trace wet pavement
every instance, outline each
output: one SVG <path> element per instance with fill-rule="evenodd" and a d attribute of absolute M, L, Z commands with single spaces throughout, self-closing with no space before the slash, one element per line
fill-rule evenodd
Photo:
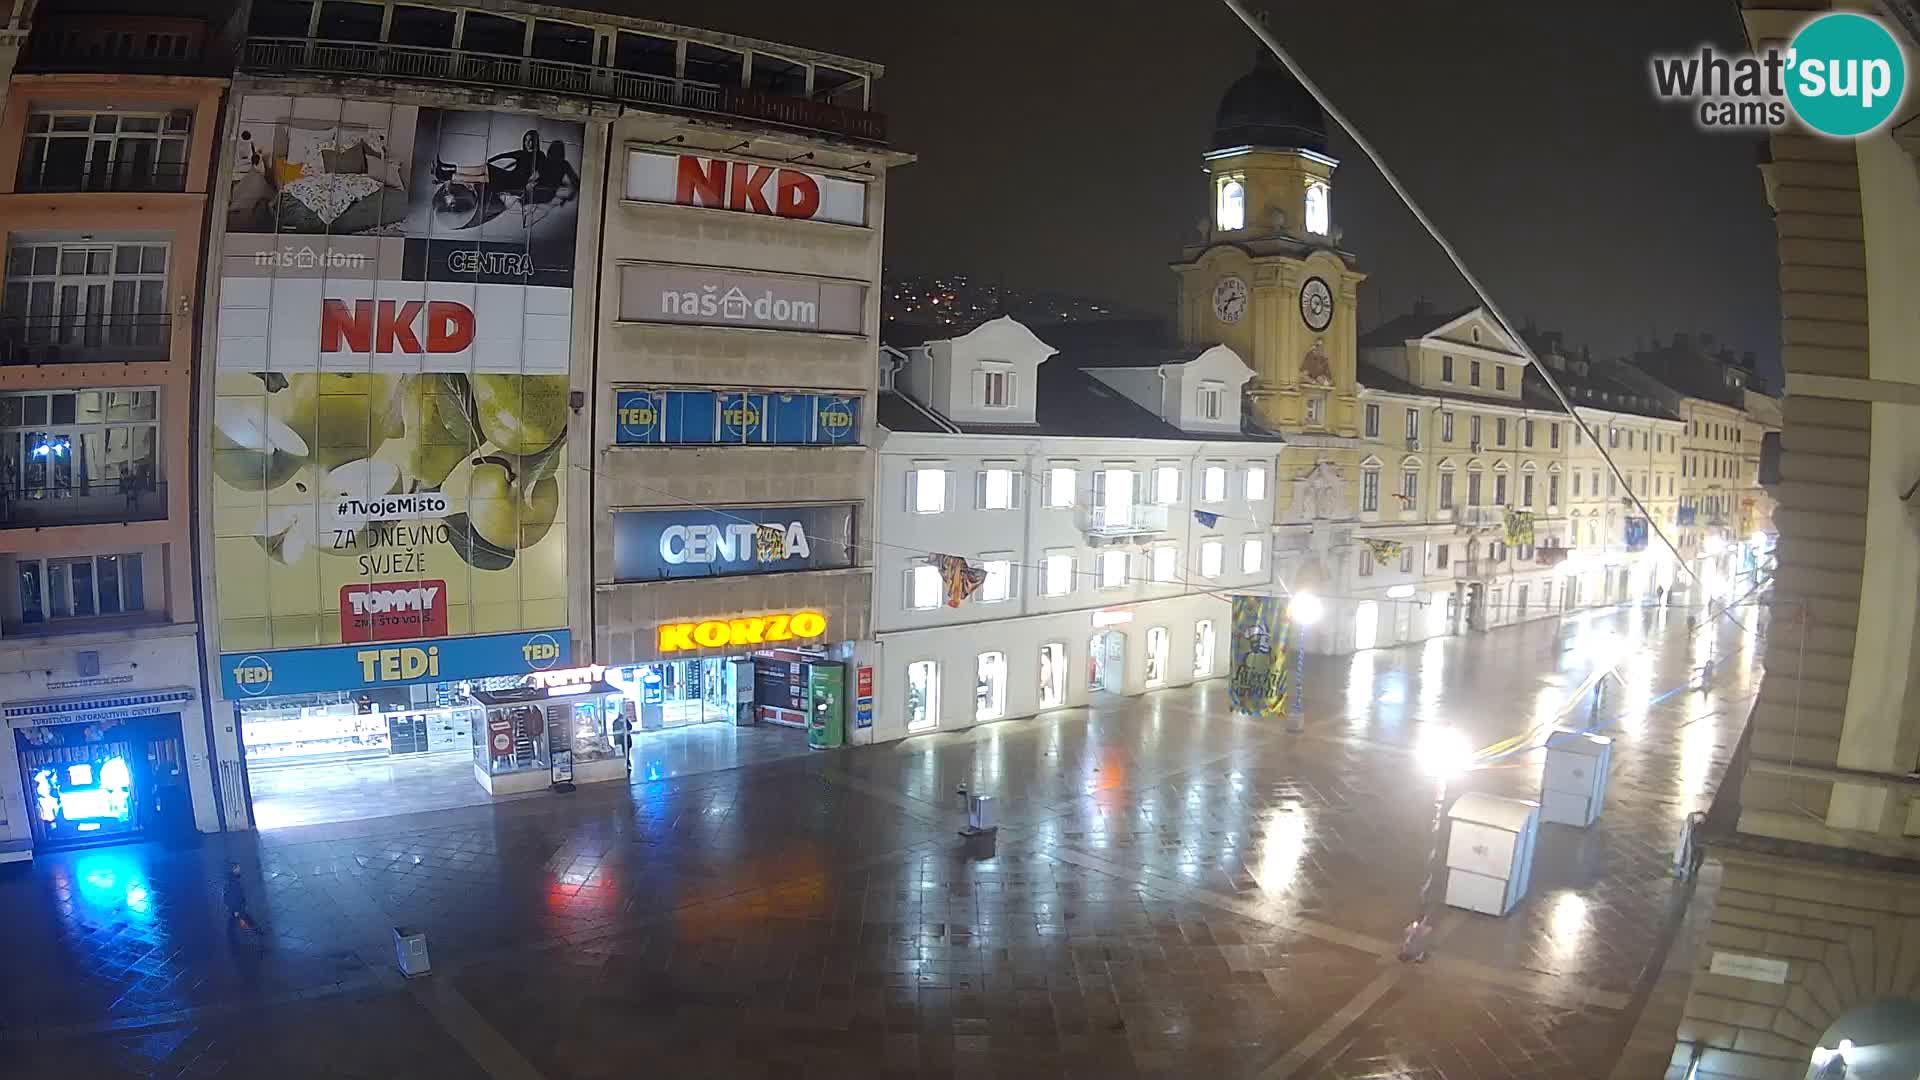
<path fill-rule="evenodd" d="M 478 807 L 207 839 L 196 848 L 119 847 L 52 857 L 0 877 L 0 915 L 11 928 L 0 1002 L 0 1074 L 29 1077 L 1095 1077 L 1438 1078 L 1606 1076 L 1619 1055 L 1686 901 L 1667 864 L 1680 820 L 1709 801 L 1758 685 L 1759 635 L 1726 619 L 1690 634 L 1684 612 L 1634 608 L 1307 664 L 1308 732 L 1231 716 L 1222 681 L 951 734 Z M 1603 817 L 1589 830 L 1542 825 L 1529 897 L 1505 919 L 1440 908 L 1426 964 L 1395 959 L 1426 875 L 1438 785 L 1422 766 L 1459 741 L 1479 746 L 1520 731 L 1559 708 L 1600 656 L 1624 656 L 1598 717 L 1617 718 L 1613 782 Z M 241 862 L 268 947 L 234 949 L 225 938 L 219 879 L 228 858 Z M 1451 789 L 1534 797 L 1541 771 L 1538 753 L 1457 779 Z M 1003 825 L 997 837 L 962 840 L 955 785 L 998 797 Z M 393 925 L 427 929 L 435 974 L 407 982 L 393 971 Z M 1708 693 L 1684 689 L 1710 654 L 1718 661 Z"/>

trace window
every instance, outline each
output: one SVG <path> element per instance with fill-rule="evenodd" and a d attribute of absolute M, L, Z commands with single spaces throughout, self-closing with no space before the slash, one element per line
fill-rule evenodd
<path fill-rule="evenodd" d="M 1441 439 L 1443 443 L 1452 443 L 1455 437 L 1454 422 L 1454 414 L 1450 412 L 1441 412 Z"/>
<path fill-rule="evenodd" d="M 1617 476 L 1611 472 L 1606 475 L 1607 489 L 1607 493 L 1609 497 L 1614 496 L 1617 492 Z"/>
<path fill-rule="evenodd" d="M 1469 417 L 1469 441 L 1471 449 L 1478 450 L 1482 444 L 1482 417 L 1477 415 Z"/>
<path fill-rule="evenodd" d="M 1445 383 L 1452 383 L 1454 379 L 1454 358 L 1449 355 L 1443 355 L 1441 359 L 1441 381 Z"/>
<path fill-rule="evenodd" d="M 1258 538 L 1248 538 L 1243 541 L 1242 554 L 1242 574 L 1258 574 L 1264 569 L 1264 548 L 1263 541 Z"/>
<path fill-rule="evenodd" d="M 1305 402 L 1305 423 L 1310 426 L 1323 426 L 1325 422 L 1327 397 L 1325 393 L 1315 392 L 1307 395 Z"/>
<path fill-rule="evenodd" d="M 1443 569 L 1449 567 L 1450 553 L 1450 544 L 1434 544 L 1436 568 Z"/>
<path fill-rule="evenodd" d="M 1004 652 L 995 651 L 978 654 L 976 661 L 976 722 L 988 721 L 1000 718 L 1005 713 L 1007 668 L 1006 656 Z"/>
<path fill-rule="evenodd" d="M 1365 512 L 1377 512 L 1379 507 L 1379 469 L 1368 468 L 1362 471 L 1361 476 L 1362 484 L 1361 488 L 1360 511 Z"/>
<path fill-rule="evenodd" d="M 1619 429 L 1610 428 L 1608 432 L 1608 442 L 1610 450 L 1619 448 Z"/>
<path fill-rule="evenodd" d="M 57 191 L 184 191 L 193 112 L 185 108 L 162 112 L 101 112 L 79 111 L 34 112 L 27 118 L 17 190 L 24 192 Z"/>
<path fill-rule="evenodd" d="M 1194 678 L 1206 678 L 1212 676 L 1214 664 L 1215 636 L 1214 623 L 1210 620 L 1198 620 L 1195 626 L 1194 661 Z"/>
<path fill-rule="evenodd" d="M 1411 544 L 1403 546 L 1400 554 L 1399 567 L 1399 572 L 1403 574 L 1411 574 L 1413 570 L 1414 553 Z"/>
<path fill-rule="evenodd" d="M 1442 510 L 1451 510 L 1454 506 L 1454 473 L 1450 470 L 1443 470 L 1439 476 L 1438 508 Z"/>
<path fill-rule="evenodd" d="M 1064 552 L 1049 552 L 1042 561 L 1041 592 L 1042 596 L 1055 597 L 1068 595 L 1072 588 L 1074 569 L 1074 559 L 1072 555 Z"/>
<path fill-rule="evenodd" d="M 1522 437 L 1523 445 L 1528 449 L 1534 447 L 1535 428 L 1533 419 L 1526 419 L 1522 421 Z"/>
<path fill-rule="evenodd" d="M 122 243 L 52 243 L 13 246 L 8 249 L 3 320 L 17 341 L 27 344 L 92 349 L 137 350 L 151 359 L 165 359 L 168 342 L 167 270 L 169 250 L 166 244 Z"/>
<path fill-rule="evenodd" d="M 1226 471 L 1223 466 L 1211 465 L 1205 468 L 1202 475 L 1202 501 L 1209 503 L 1223 502 L 1226 498 Z"/>
<path fill-rule="evenodd" d="M 1560 449 L 1560 425 L 1557 423 L 1548 424 L 1549 442 L 1549 448 L 1554 449 Z"/>
<path fill-rule="evenodd" d="M 662 76 L 670 78 L 676 75 L 678 43 L 673 39 L 640 34 L 622 30 L 618 32 L 614 50 L 614 66 L 624 71 Z"/>
<path fill-rule="evenodd" d="M 907 704 L 907 729 L 911 732 L 924 731 L 937 726 L 939 714 L 939 689 L 938 664 L 931 660 L 921 660 L 908 665 L 907 678 L 908 699 Z"/>
<path fill-rule="evenodd" d="M 1109 550 L 1099 553 L 1100 587 L 1106 589 L 1120 588 L 1126 585 L 1128 555 L 1125 551 Z"/>
<path fill-rule="evenodd" d="M 594 64 L 595 32 L 587 26 L 536 18 L 529 53 L 533 58 L 573 64 L 585 65 Z"/>
<path fill-rule="evenodd" d="M 1067 508 L 1073 505 L 1076 482 L 1076 471 L 1073 467 L 1059 466 L 1049 467 L 1047 475 L 1046 501 L 1048 508 Z"/>
<path fill-rule="evenodd" d="M 981 370 L 980 391 L 980 405 L 985 408 L 1010 408 L 1013 403 L 1013 373 L 1010 369 L 990 368 Z"/>
<path fill-rule="evenodd" d="M 1417 469 L 1403 469 L 1400 495 L 1402 503 L 1401 509 L 1407 511 L 1417 510 L 1420 477 Z"/>
<path fill-rule="evenodd" d="M 1158 465 L 1154 472 L 1154 501 L 1162 505 L 1169 505 L 1177 502 L 1179 498 L 1180 468 L 1172 465 Z"/>
<path fill-rule="evenodd" d="M 1506 417 L 1496 418 L 1496 445 L 1502 447 L 1507 446 L 1507 440 L 1508 426 Z"/>
<path fill-rule="evenodd" d="M 1145 675 L 1144 681 L 1147 686 L 1163 685 L 1166 678 L 1170 636 L 1166 626 L 1149 627 L 1146 638 Z"/>
<path fill-rule="evenodd" d="M 1266 498 L 1266 490 L 1267 472 L 1263 465 L 1251 465 L 1246 468 L 1245 483 L 1245 498 L 1251 502 L 1260 502 Z"/>
<path fill-rule="evenodd" d="M 1369 438 L 1378 438 L 1380 433 L 1380 407 L 1376 404 L 1366 404 L 1364 412 L 1364 435 Z"/>
<path fill-rule="evenodd" d="M 370 3 L 357 3 L 346 0 L 324 0 L 316 27 L 318 38 L 330 41 L 376 42 L 380 40 L 381 25 L 384 14 L 381 5 Z"/>
<path fill-rule="evenodd" d="M 1581 475 L 1576 470 L 1573 474 L 1573 487 L 1572 489 L 1574 497 L 1578 498 L 1581 494 Z"/>
<path fill-rule="evenodd" d="M 526 25 L 523 21 L 469 10 L 465 21 L 461 48 L 467 51 L 519 57 L 525 52 Z"/>
<path fill-rule="evenodd" d="M 757 51 L 752 55 L 749 84 L 752 88 L 763 93 L 789 98 L 804 99 L 807 94 L 806 69 L 805 64 Z"/>
<path fill-rule="evenodd" d="M 946 499 L 946 474 L 943 468 L 920 468 L 908 473 L 911 505 L 913 512 L 925 515 L 944 512 Z"/>
<path fill-rule="evenodd" d="M 1507 382 L 1507 370 L 1505 366 L 1496 364 L 1494 366 L 1496 390 L 1505 390 Z"/>
<path fill-rule="evenodd" d="M 1503 506 L 1507 504 L 1508 482 L 1508 476 L 1503 473 L 1496 473 L 1494 477 L 1494 505 Z"/>
<path fill-rule="evenodd" d="M 1226 179 L 1219 185 L 1216 215 L 1216 227 L 1222 231 L 1230 231 L 1242 229 L 1245 224 L 1245 185 L 1240 179 Z"/>
<path fill-rule="evenodd" d="M 992 603 L 1006 601 L 1011 594 L 1011 564 L 1009 559 L 1004 558 L 986 559 L 982 564 L 986 576 L 976 596 L 976 601 L 982 603 Z"/>
<path fill-rule="evenodd" d="M 945 592 L 940 571 L 932 566 L 914 566 L 908 570 L 909 606 L 910 610 L 929 610 L 939 606 L 942 602 Z"/>
<path fill-rule="evenodd" d="M 976 473 L 977 486 L 976 499 L 978 508 L 989 510 L 1006 510 L 1019 508 L 1020 494 L 1019 474 L 1010 469 L 1002 467 L 991 467 Z"/>
<path fill-rule="evenodd" d="M 1092 503 L 1102 525 L 1118 528 L 1130 527 L 1134 519 L 1135 488 L 1133 470 L 1121 468 L 1107 468 L 1093 473 Z"/>
<path fill-rule="evenodd" d="M 1549 475 L 1547 504 L 1550 508 L 1558 505 L 1560 501 L 1560 477 L 1556 475 Z"/>
<path fill-rule="evenodd" d="M 1217 382 L 1202 382 L 1197 389 L 1197 410 L 1200 420 L 1217 421 L 1223 419 L 1224 407 L 1224 385 Z"/>
<path fill-rule="evenodd" d="M 1409 408 L 1405 410 L 1405 438 L 1409 447 L 1417 446 L 1418 442 L 1420 425 L 1419 420 L 1420 415 L 1417 409 Z"/>
<path fill-rule="evenodd" d="M 1482 362 L 1478 360 L 1469 360 L 1469 385 L 1477 387 L 1482 385 Z"/>
<path fill-rule="evenodd" d="M 1209 540 L 1202 543 L 1201 547 L 1200 572 L 1204 578 L 1217 578 L 1221 576 L 1223 564 L 1223 543 L 1218 540 Z"/>
<path fill-rule="evenodd" d="M 685 77 L 691 80 L 716 85 L 738 87 L 742 85 L 745 75 L 745 56 L 741 52 L 688 41 L 685 48 Z M 468 14 L 468 26 L 472 25 L 473 14 Z"/>
<path fill-rule="evenodd" d="M 157 390 L 113 389 L 0 394 L 0 492 L 0 506 L 9 504 L 17 524 L 151 519 L 165 514 L 158 435 Z"/>
<path fill-rule="evenodd" d="M 1534 476 L 1530 474 L 1523 474 L 1521 484 L 1521 504 L 1530 510 L 1534 504 Z"/>
<path fill-rule="evenodd" d="M 1178 548 L 1169 544 L 1153 548 L 1151 552 L 1151 575 L 1154 582 L 1165 583 L 1174 581 L 1177 572 Z"/>
<path fill-rule="evenodd" d="M 1583 436 L 1584 424 L 1580 422 L 1576 422 L 1572 427 L 1573 433 L 1573 445 L 1577 447 L 1584 444 Z"/>
<path fill-rule="evenodd" d="M 1328 186 L 1321 182 L 1309 182 L 1305 192 L 1304 213 L 1306 227 L 1309 232 L 1318 235 L 1328 235 L 1330 227 L 1330 192 Z"/>
<path fill-rule="evenodd" d="M 55 620 L 145 611 L 141 555 L 132 553 L 65 558 L 15 560 L 22 622 L 34 624 Z"/>
<path fill-rule="evenodd" d="M 1372 577 L 1375 572 L 1376 560 L 1371 550 L 1363 545 L 1357 554 L 1359 560 L 1357 573 L 1359 577 Z"/>
<path fill-rule="evenodd" d="M 1040 650 L 1039 673 L 1039 704 L 1041 708 L 1057 707 L 1064 704 L 1067 670 L 1066 648 L 1064 643 L 1052 642 L 1043 645 Z"/>
<path fill-rule="evenodd" d="M 1468 478 L 1468 506 L 1477 506 L 1481 505 L 1482 487 L 1482 474 L 1478 469 L 1469 471 Z"/>

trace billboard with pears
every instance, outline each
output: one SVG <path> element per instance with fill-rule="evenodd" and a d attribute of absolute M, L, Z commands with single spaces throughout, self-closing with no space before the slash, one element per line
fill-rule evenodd
<path fill-rule="evenodd" d="M 583 131 L 580 124 L 516 114 L 445 110 L 381 102 L 254 95 L 242 98 L 227 180 L 230 198 L 222 247 L 210 461 L 219 650 L 225 654 L 542 630 L 568 625 L 565 504 L 572 287 Z"/>

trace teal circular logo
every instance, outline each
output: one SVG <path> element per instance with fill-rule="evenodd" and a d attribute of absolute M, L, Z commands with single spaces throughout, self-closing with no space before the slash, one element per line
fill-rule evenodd
<path fill-rule="evenodd" d="M 1837 137 L 1852 137 L 1871 132 L 1887 121 L 1902 100 L 1905 88 L 1906 58 L 1898 42 L 1877 20 L 1855 13 L 1834 13 L 1817 18 L 1805 25 L 1791 42 L 1786 92 L 1791 106 L 1803 122 L 1820 133 Z"/>

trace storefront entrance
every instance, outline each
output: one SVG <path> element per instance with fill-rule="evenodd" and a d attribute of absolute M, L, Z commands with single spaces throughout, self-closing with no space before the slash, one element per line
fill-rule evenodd
<path fill-rule="evenodd" d="M 14 738 L 35 849 L 42 851 L 193 831 L 180 719 L 178 712 L 97 722 L 58 723 L 15 729 Z"/>
<path fill-rule="evenodd" d="M 1089 643 L 1088 686 L 1089 692 L 1124 693 L 1124 675 L 1126 643 L 1126 634 L 1116 629 L 1093 634 Z"/>

